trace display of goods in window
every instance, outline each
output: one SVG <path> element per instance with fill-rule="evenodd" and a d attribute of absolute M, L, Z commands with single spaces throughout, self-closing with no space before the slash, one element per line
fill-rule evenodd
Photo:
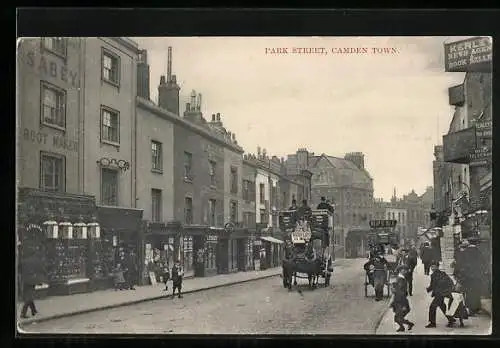
<path fill-rule="evenodd" d="M 114 251 L 110 242 L 96 242 L 93 246 L 89 254 L 92 276 L 95 279 L 101 279 L 109 277 L 114 263 Z"/>
<path fill-rule="evenodd" d="M 48 252 L 48 277 L 51 282 L 61 282 L 71 278 L 85 277 L 86 271 L 85 273 L 86 257 L 86 246 L 79 241 L 59 239 L 54 239 L 49 242 L 47 250 Z"/>

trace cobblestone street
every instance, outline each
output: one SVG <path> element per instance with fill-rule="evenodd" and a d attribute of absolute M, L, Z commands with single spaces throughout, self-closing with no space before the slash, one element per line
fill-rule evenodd
<path fill-rule="evenodd" d="M 321 287 L 312 291 L 307 288 L 306 280 L 299 280 L 299 287 L 290 292 L 283 288 L 281 277 L 275 277 L 186 295 L 182 298 L 158 300 L 130 306 L 86 314 L 29 325 L 23 328 L 27 332 L 56 333 L 142 333 L 203 334 L 307 334 L 315 333 L 326 334 L 373 334 L 377 324 L 387 307 L 387 301 L 375 302 L 372 297 L 365 298 L 364 294 L 362 265 L 366 259 L 350 260 L 336 268 L 331 286 L 327 288 Z"/>

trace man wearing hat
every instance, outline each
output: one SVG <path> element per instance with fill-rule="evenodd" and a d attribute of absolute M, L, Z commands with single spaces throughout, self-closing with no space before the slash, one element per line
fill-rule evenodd
<path fill-rule="evenodd" d="M 425 275 L 429 275 L 430 265 L 433 257 L 433 253 L 429 242 L 428 243 L 427 241 L 423 243 L 420 253 L 420 257 L 422 262 L 424 266 L 424 273 Z"/>
<path fill-rule="evenodd" d="M 430 285 L 427 288 L 427 292 L 430 292 L 433 299 L 429 307 L 429 322 L 426 328 L 436 328 L 436 312 L 438 307 L 439 307 L 448 320 L 448 327 L 452 327 L 455 320 L 452 316 L 446 315 L 447 308 L 444 299 L 447 297 L 452 299 L 452 292 L 454 285 L 452 279 L 444 272 L 439 269 L 439 261 L 433 261 L 430 267 L 432 272 Z"/>
<path fill-rule="evenodd" d="M 481 276 L 480 272 L 481 272 L 479 261 L 481 256 L 476 244 L 475 246 L 476 240 L 472 239 L 468 240 L 464 239 L 460 245 L 460 248 L 456 256 L 454 274 L 458 280 L 464 287 L 465 299 L 466 304 L 471 314 L 473 315 L 480 310 L 481 306 L 480 297 Z"/>
<path fill-rule="evenodd" d="M 329 210 L 330 208 L 329 204 L 326 202 L 326 198 L 325 197 L 321 197 L 321 202 L 318 204 L 317 209 L 320 210 L 318 209 L 325 210 Z"/>
<path fill-rule="evenodd" d="M 390 306 L 393 310 L 395 314 L 394 317 L 394 322 L 399 325 L 397 332 L 401 332 L 405 331 L 404 325 L 408 325 L 408 330 L 412 330 L 414 323 L 404 318 L 407 316 L 410 310 L 409 302 L 407 296 L 407 290 L 408 286 L 407 284 L 406 275 L 409 270 L 406 265 L 402 265 L 398 266 L 396 270 L 398 274 L 396 281 L 393 285 L 393 291 L 394 295 Z"/>
<path fill-rule="evenodd" d="M 375 300 L 378 301 L 382 300 L 383 296 L 383 289 L 386 279 L 387 273 L 387 261 L 380 252 L 373 256 L 366 264 L 365 262 L 364 268 L 367 273 L 369 279 L 369 283 L 373 285 L 375 290 Z"/>
<path fill-rule="evenodd" d="M 406 266 L 407 270 L 405 271 L 405 275 L 407 282 L 409 295 L 412 296 L 413 286 L 413 275 L 414 269 L 416 266 L 416 260 L 415 260 L 411 257 L 410 257 L 408 248 L 404 247 L 400 250 L 400 252 L 397 259 L 397 265 L 402 266 Z"/>

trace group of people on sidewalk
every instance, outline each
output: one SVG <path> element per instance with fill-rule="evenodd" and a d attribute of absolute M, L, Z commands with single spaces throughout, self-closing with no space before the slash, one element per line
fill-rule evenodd
<path fill-rule="evenodd" d="M 119 256 L 118 262 L 114 269 L 114 286 L 115 290 L 135 290 L 135 286 L 137 281 L 138 275 L 138 269 L 137 258 L 133 250 L 126 254 L 123 250 Z"/>
<path fill-rule="evenodd" d="M 429 321 L 425 328 L 436 328 L 436 317 L 438 308 L 441 310 L 448 321 L 447 327 L 453 327 L 458 319 L 460 327 L 464 327 L 463 320 L 468 319 L 469 313 L 465 300 L 462 282 L 465 270 L 456 265 L 461 262 L 460 256 L 457 256 L 454 275 L 456 276 L 456 281 L 443 271 L 439 269 L 439 260 L 436 256 L 429 243 L 425 242 L 420 252 L 420 257 L 424 267 L 425 276 L 430 274 L 430 283 L 426 290 L 433 298 L 429 306 L 428 319 Z M 392 284 L 393 288 L 393 296 L 390 306 L 394 312 L 394 321 L 398 326 L 397 332 L 404 332 L 406 324 L 409 331 L 414 327 L 414 323 L 405 318 L 410 312 L 410 307 L 408 297 L 413 295 L 413 273 L 418 261 L 418 253 L 413 245 L 409 248 L 403 248 L 399 251 L 397 259 L 397 276 L 396 281 Z"/>

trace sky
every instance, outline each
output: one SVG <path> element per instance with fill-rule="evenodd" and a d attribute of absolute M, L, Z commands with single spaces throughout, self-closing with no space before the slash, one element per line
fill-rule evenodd
<path fill-rule="evenodd" d="M 172 46 L 172 71 L 181 87 L 181 114 L 192 90 L 202 94 L 202 112 L 208 121 L 213 113 L 219 113 L 226 129 L 235 134 L 239 144 L 249 153 L 257 153 L 257 147 L 265 148 L 270 156 L 285 157 L 303 146 L 314 153 L 342 157 L 348 152 L 359 151 L 365 154 L 365 166 L 374 180 L 374 197 L 389 200 L 395 187 L 398 196 L 409 193 L 413 188 L 418 195 L 434 183 L 432 167 L 434 145 L 442 144 L 442 135 L 447 133 L 454 109 L 448 103 L 448 88 L 463 82 L 464 73 L 444 72 L 444 43 L 460 40 L 467 37 L 157 37 L 153 38 L 135 38 L 141 48 L 148 50 L 148 61 L 150 65 L 151 99 L 156 102 L 160 76 L 167 73 L 167 47 Z M 324 48 L 315 54 L 299 52 L 293 48 Z M 276 53 L 276 48 L 287 48 L 287 52 Z"/>

